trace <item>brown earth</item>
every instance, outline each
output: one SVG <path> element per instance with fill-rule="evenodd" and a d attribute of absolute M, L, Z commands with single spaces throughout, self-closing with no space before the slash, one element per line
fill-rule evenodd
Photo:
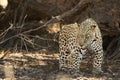
<path fill-rule="evenodd" d="M 92 67 L 90 63 L 88 63 L 88 61 L 90 62 L 88 58 L 84 58 L 81 65 L 81 73 L 79 77 L 74 78 L 70 75 L 66 73 L 59 71 L 58 66 L 58 53 L 49 54 L 46 52 L 39 53 L 37 52 L 35 53 L 9 53 L 3 58 L 5 59 L 0 60 L 0 79 L 2 80 L 6 79 L 4 80 L 119 80 L 120 78 L 120 70 L 119 63 L 113 63 L 105 64 L 103 65 L 103 69 L 105 74 L 104 74 L 100 76 L 93 76 L 91 73 Z M 1 52 L 1 56 L 3 53 L 5 52 Z"/>

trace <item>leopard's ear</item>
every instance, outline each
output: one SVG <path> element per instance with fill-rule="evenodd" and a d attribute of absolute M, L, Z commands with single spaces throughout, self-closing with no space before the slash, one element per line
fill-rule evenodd
<path fill-rule="evenodd" d="M 77 22 L 74 23 L 77 25 Z"/>
<path fill-rule="evenodd" d="M 75 21 L 74 25 L 78 27 L 77 21 L 76 23 Z"/>
<path fill-rule="evenodd" d="M 96 25 L 92 25 L 93 28 L 96 28 Z"/>
<path fill-rule="evenodd" d="M 96 25 L 91 25 L 91 28 L 94 29 L 96 28 Z"/>

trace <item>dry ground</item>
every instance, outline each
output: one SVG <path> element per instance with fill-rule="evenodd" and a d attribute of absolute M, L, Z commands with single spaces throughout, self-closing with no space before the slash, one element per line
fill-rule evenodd
<path fill-rule="evenodd" d="M 88 63 L 86 62 L 84 62 L 81 66 L 81 73 L 80 77 L 74 78 L 73 78 L 69 75 L 62 72 L 58 71 L 58 54 L 56 53 L 51 54 L 47 54 L 47 52 L 37 52 L 35 53 L 12 53 L 8 54 L 3 58 L 5 59 L 0 60 L 0 80 L 120 80 L 120 64 L 115 64 L 109 65 L 109 71 L 105 75 L 98 77 L 92 76 L 90 72 L 91 68 L 91 66 L 86 64 Z M 104 68 L 106 68 L 108 68 L 107 65 L 104 65 Z M 1 52 L 1 56 L 2 54 L 4 52 Z M 105 70 L 106 73 L 106 70 L 104 69 Z"/>

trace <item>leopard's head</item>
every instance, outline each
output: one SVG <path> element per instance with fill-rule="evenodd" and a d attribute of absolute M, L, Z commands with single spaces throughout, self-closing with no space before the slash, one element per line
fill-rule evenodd
<path fill-rule="evenodd" d="M 89 18 L 87 19 L 80 24 L 79 23 L 80 33 L 80 38 L 79 36 L 80 42 L 79 40 L 80 45 L 82 48 L 86 48 L 92 41 L 96 39 L 96 28 L 98 28 L 98 26 L 96 22 L 91 18 Z"/>

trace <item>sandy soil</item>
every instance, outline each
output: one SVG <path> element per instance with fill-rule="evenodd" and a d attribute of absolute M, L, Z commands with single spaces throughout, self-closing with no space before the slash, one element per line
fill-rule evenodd
<path fill-rule="evenodd" d="M 97 77 L 98 76 L 93 76 L 90 71 L 91 69 L 91 65 L 83 60 L 83 63 L 81 65 L 81 75 L 78 77 L 74 78 L 70 75 L 62 72 L 58 70 L 58 55 L 57 53 L 49 54 L 42 52 L 44 53 L 40 53 L 36 52 L 37 53 L 12 53 L 8 54 L 3 58 L 5 59 L 0 60 L 0 80 L 120 80 L 120 64 L 113 64 L 113 63 L 108 65 L 104 65 L 104 68 L 105 74 L 101 76 Z"/>

